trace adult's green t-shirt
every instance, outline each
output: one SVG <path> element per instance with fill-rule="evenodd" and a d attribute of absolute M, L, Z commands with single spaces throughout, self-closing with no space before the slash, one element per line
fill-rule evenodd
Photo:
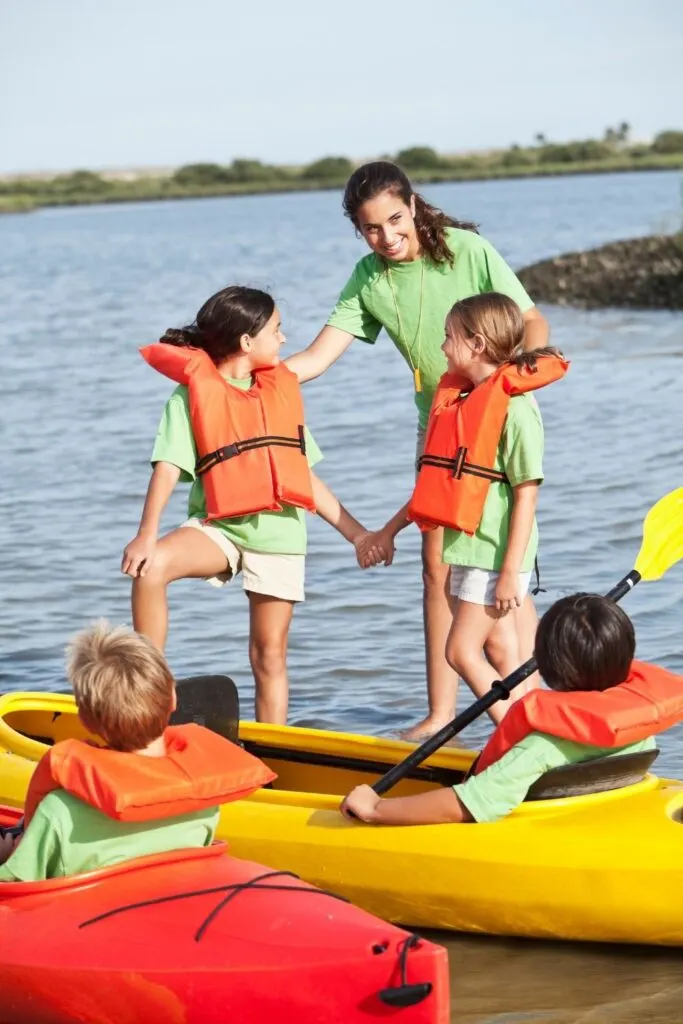
<path fill-rule="evenodd" d="M 189 398 L 187 386 L 179 385 L 169 399 L 162 414 L 151 458 L 151 463 L 166 462 L 180 468 L 180 482 L 191 483 L 188 501 L 188 518 L 206 518 L 206 504 L 203 483 L 195 474 L 197 454 L 189 410 Z M 266 511 L 256 514 L 211 521 L 210 525 L 222 531 L 241 549 L 280 554 L 306 554 L 307 544 L 306 511 L 298 507 L 286 505 L 281 511 Z M 306 455 L 311 468 L 323 459 L 323 455 L 310 432 L 305 427 Z M 252 384 L 251 378 L 241 379 L 230 379 L 229 383 L 246 391 Z"/>
<path fill-rule="evenodd" d="M 473 535 L 448 528 L 444 529 L 443 561 L 447 564 L 499 571 L 502 567 L 507 547 L 514 500 L 512 488 L 524 483 L 543 480 L 544 431 L 539 407 L 533 395 L 525 393 L 511 397 L 493 469 L 506 475 L 508 482 L 494 482 L 490 484 L 479 525 Z M 520 571 L 528 572 L 533 569 L 538 547 L 538 529 L 535 517 L 532 530 Z"/>
<path fill-rule="evenodd" d="M 138 857 L 184 848 L 208 846 L 213 840 L 219 817 L 219 807 L 204 809 L 168 819 L 135 823 L 115 821 L 61 788 L 50 793 L 41 800 L 31 821 L 13 854 L 0 869 L 0 881 L 37 881 L 91 871 Z"/>
<path fill-rule="evenodd" d="M 508 295 L 525 312 L 534 306 L 533 302 L 512 270 L 492 245 L 475 232 L 450 227 L 446 232 L 447 243 L 454 256 L 453 266 L 436 264 L 426 257 L 407 262 L 390 263 L 372 252 L 358 262 L 328 320 L 328 324 L 347 332 L 364 341 L 374 344 L 383 326 L 408 365 L 419 366 L 423 391 L 414 393 L 420 426 L 426 426 L 433 396 L 440 378 L 446 369 L 446 361 L 441 349 L 444 338 L 446 316 L 455 302 L 472 295 L 495 291 Z M 422 309 L 421 327 L 418 335 L 420 305 Z"/>

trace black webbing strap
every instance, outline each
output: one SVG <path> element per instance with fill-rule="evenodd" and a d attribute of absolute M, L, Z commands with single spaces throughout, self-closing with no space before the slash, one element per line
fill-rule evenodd
<path fill-rule="evenodd" d="M 539 593 L 547 593 L 546 589 L 541 587 L 539 563 L 537 556 L 534 563 L 534 571 L 536 580 L 536 584 L 534 588 L 530 592 L 533 597 Z"/>
<path fill-rule="evenodd" d="M 305 431 L 302 424 L 297 428 L 298 434 L 297 438 L 275 435 L 266 435 L 235 442 L 205 455 L 196 462 L 195 471 L 198 477 L 220 463 L 246 452 L 265 447 L 284 447 L 298 449 L 304 456 L 306 452 Z"/>
<path fill-rule="evenodd" d="M 427 454 L 422 455 L 418 461 L 418 467 L 427 466 L 444 469 L 450 472 L 454 479 L 459 479 L 465 474 L 472 475 L 495 482 L 508 482 L 506 475 L 498 471 L 466 461 L 467 448 L 460 447 L 453 458 Z"/>

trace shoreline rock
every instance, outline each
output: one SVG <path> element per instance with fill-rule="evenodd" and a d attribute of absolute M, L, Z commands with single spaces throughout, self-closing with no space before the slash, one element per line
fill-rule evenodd
<path fill-rule="evenodd" d="M 613 243 L 591 250 L 569 253 L 529 265 L 518 272 L 519 279 L 537 302 L 591 309 L 613 307 L 620 308 L 683 310 L 683 232 L 673 235 L 657 235 Z"/>

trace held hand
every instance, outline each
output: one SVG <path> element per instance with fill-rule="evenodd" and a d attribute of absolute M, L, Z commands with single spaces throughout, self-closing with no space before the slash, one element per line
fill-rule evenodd
<path fill-rule="evenodd" d="M 495 606 L 498 611 L 506 613 L 513 610 L 521 605 L 521 599 L 519 587 L 519 574 L 514 572 L 503 570 L 499 576 L 495 591 Z"/>
<path fill-rule="evenodd" d="M 145 576 L 153 561 L 156 545 L 156 536 L 138 534 L 126 547 L 124 551 L 120 570 L 133 578 Z"/>
<path fill-rule="evenodd" d="M 355 541 L 356 554 L 359 566 L 364 569 L 384 562 L 387 566 L 392 563 L 395 551 L 394 540 L 393 536 L 384 530 L 373 532 L 367 531 Z"/>
<path fill-rule="evenodd" d="M 375 821 L 376 811 L 381 799 L 369 785 L 359 785 L 343 800 L 340 809 L 343 816 L 352 820 L 352 815 L 347 812 L 353 812 L 354 817 L 368 823 Z"/>

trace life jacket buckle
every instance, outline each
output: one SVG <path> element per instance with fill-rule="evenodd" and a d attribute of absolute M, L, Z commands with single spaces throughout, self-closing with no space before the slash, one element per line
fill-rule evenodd
<path fill-rule="evenodd" d="M 461 479 L 466 456 L 468 448 L 464 447 L 461 447 L 457 449 L 453 462 L 453 471 L 452 475 L 454 479 Z"/>
<path fill-rule="evenodd" d="M 216 450 L 213 454 L 217 462 L 222 462 L 237 456 L 239 453 L 239 448 L 237 443 L 233 443 Z"/>

